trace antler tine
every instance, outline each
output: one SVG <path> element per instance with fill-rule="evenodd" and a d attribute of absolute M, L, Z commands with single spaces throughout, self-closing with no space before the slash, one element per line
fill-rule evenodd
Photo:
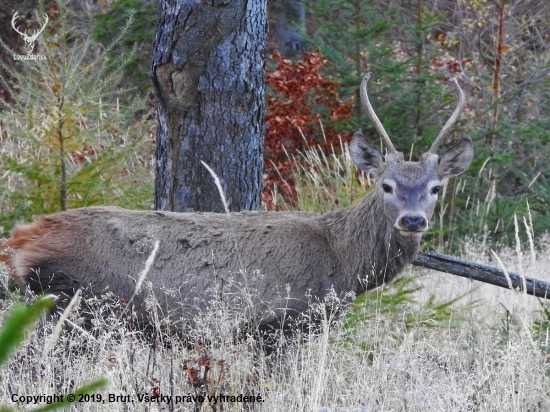
<path fill-rule="evenodd" d="M 44 14 L 45 20 L 45 21 L 41 28 L 35 33 L 33 35 L 31 38 L 32 40 L 36 40 L 41 33 L 43 32 L 46 26 L 49 21 L 48 15 L 46 13 Z"/>
<path fill-rule="evenodd" d="M 397 153 L 397 151 L 393 145 L 388 135 L 379 119 L 375 113 L 370 102 L 368 98 L 367 89 L 367 83 L 370 78 L 370 73 L 366 73 L 363 78 L 360 87 L 360 95 L 362 103 L 366 110 L 368 116 L 375 126 L 382 139 L 383 142 L 387 149 L 388 153 Z"/>
<path fill-rule="evenodd" d="M 17 19 L 19 18 L 19 13 L 17 10 L 13 15 L 11 23 L 14 30 L 19 34 L 23 36 L 27 35 L 26 34 L 26 29 L 24 33 L 23 33 L 20 31 L 18 26 L 16 26 Z"/>
<path fill-rule="evenodd" d="M 465 102 L 465 98 L 464 93 L 461 88 L 456 77 L 453 80 L 456 89 L 459 95 L 459 101 L 457 106 L 455 110 L 452 115 L 443 127 L 442 129 L 429 150 L 428 153 L 436 154 L 439 146 L 449 131 L 457 121 L 464 107 Z"/>

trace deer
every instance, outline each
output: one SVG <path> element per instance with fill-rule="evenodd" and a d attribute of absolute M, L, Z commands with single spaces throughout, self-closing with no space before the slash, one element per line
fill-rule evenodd
<path fill-rule="evenodd" d="M 21 32 L 16 24 L 19 17 L 19 13 L 17 10 L 13 15 L 11 23 L 13 28 L 17 33 L 21 35 L 21 36 L 25 42 L 25 49 L 27 54 L 31 54 L 34 49 L 35 43 L 38 37 L 44 30 L 46 26 L 49 21 L 48 15 L 44 14 L 45 19 L 44 23 L 40 29 L 36 30 L 34 34 L 31 36 L 27 34 L 27 30 Z"/>
<path fill-rule="evenodd" d="M 133 299 L 137 312 L 146 316 L 145 296 L 135 293 L 136 279 L 155 244 L 159 242 L 155 257 L 147 275 L 160 308 L 182 330 L 221 293 L 252 292 L 251 311 L 261 329 L 281 324 L 283 316 L 306 313 L 312 298 L 321 301 L 331 294 L 349 303 L 356 295 L 391 281 L 413 261 L 431 219 L 441 187 L 448 179 L 465 171 L 474 157 L 472 140 L 465 137 L 438 157 L 438 148 L 459 117 L 464 105 L 464 94 L 455 78 L 454 84 L 459 96 L 458 105 L 427 152 L 417 161 L 406 161 L 402 152 L 397 151 L 372 107 L 367 94 L 368 74 L 363 77 L 360 87 L 360 98 L 386 149 L 385 155 L 359 131 L 355 133 L 349 145 L 351 158 L 360 170 L 373 176 L 376 184 L 360 201 L 349 207 L 320 214 L 297 211 L 246 211 L 226 213 L 186 213 L 126 210 L 116 207 L 86 207 L 38 217 L 31 223 L 16 226 L 8 239 L 0 243 L 0 261 L 4 262 L 17 282 L 35 292 L 71 297 L 80 288 L 93 296 L 108 291 L 125 300 Z"/>

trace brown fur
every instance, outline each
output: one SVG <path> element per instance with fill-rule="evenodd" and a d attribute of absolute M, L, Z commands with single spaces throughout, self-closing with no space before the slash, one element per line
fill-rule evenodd
<path fill-rule="evenodd" d="M 30 270 L 40 261 L 49 258 L 57 258 L 63 256 L 63 251 L 66 250 L 71 239 L 70 232 L 71 214 L 66 215 L 54 215 L 55 217 L 50 217 L 42 216 L 35 218 L 34 223 L 23 225 L 19 225 L 13 230 L 9 239 L 5 240 L 0 243 L 0 262 L 4 262 L 12 272 L 15 279 L 21 284 L 25 284 Z"/>

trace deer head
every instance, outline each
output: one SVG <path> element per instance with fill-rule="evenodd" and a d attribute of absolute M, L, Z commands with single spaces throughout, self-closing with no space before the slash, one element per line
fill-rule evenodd
<path fill-rule="evenodd" d="M 464 106 L 464 95 L 456 79 L 453 81 L 459 95 L 459 101 L 457 107 L 427 152 L 423 154 L 418 162 L 405 161 L 402 153 L 396 150 L 371 105 L 367 93 L 367 83 L 370 75 L 366 74 L 363 79 L 360 88 L 361 101 L 377 130 L 387 151 L 385 156 L 359 132 L 355 134 L 350 145 L 351 155 L 357 166 L 362 170 L 373 175 L 378 181 L 377 190 L 381 191 L 384 212 L 390 224 L 404 237 L 419 238 L 427 230 L 429 221 L 433 213 L 440 188 L 449 177 L 462 173 L 469 165 L 473 157 L 473 148 L 471 139 L 465 138 L 439 156 L 436 151 L 444 138 L 457 120 Z"/>
<path fill-rule="evenodd" d="M 16 11 L 12 19 L 11 23 L 14 30 L 21 35 L 26 44 L 25 45 L 25 49 L 27 54 L 31 54 L 34 50 L 35 42 L 38 37 L 43 31 L 49 20 L 47 14 L 44 15 L 45 21 L 41 28 L 37 31 L 31 36 L 27 35 L 27 29 L 25 32 L 21 32 L 17 26 L 16 27 L 16 22 L 19 16 L 18 10 Z"/>

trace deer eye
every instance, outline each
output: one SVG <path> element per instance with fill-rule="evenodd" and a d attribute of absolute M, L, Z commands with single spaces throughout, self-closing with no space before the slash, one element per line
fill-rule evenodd
<path fill-rule="evenodd" d="M 440 190 L 440 186 L 435 186 L 431 189 L 431 193 L 433 194 L 437 194 Z"/>
<path fill-rule="evenodd" d="M 390 185 L 386 184 L 381 184 L 382 188 L 385 193 L 392 193 L 393 191 L 392 187 Z"/>

